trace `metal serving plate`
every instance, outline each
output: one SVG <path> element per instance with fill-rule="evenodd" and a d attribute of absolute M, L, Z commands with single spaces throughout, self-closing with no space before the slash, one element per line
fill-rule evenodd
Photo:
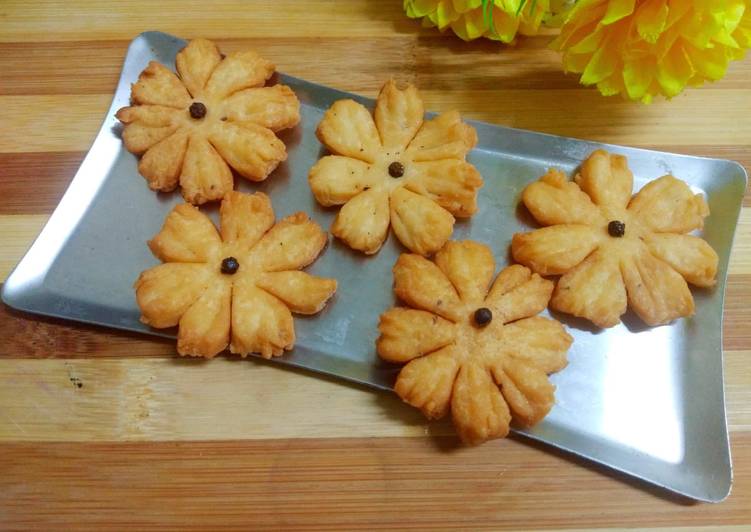
<path fill-rule="evenodd" d="M 557 387 L 557 405 L 543 422 L 522 434 L 695 499 L 720 502 L 729 493 L 732 476 L 724 404 L 722 354 L 722 309 L 728 259 L 747 177 L 738 163 L 599 144 L 474 122 L 480 141 L 468 158 L 486 178 L 479 196 L 479 213 L 471 220 L 456 223 L 455 239 L 472 238 L 490 245 L 500 266 L 506 264 L 512 233 L 530 228 L 517 209 L 522 188 L 554 165 L 570 172 L 594 149 L 602 147 L 628 156 L 639 185 L 667 173 L 675 174 L 706 194 L 712 212 L 703 235 L 720 255 L 718 285 L 713 290 L 695 290 L 696 316 L 650 330 L 628 315 L 620 326 L 602 332 L 559 315 L 575 338 L 567 368 L 551 378 Z M 9 305 L 20 310 L 162 336 L 174 336 L 174 331 L 155 331 L 140 323 L 132 285 L 141 271 L 157 263 L 144 242 L 157 232 L 170 208 L 182 200 L 179 194 L 158 195 L 149 190 L 137 172 L 137 159 L 122 147 L 115 111 L 129 102 L 130 85 L 151 59 L 170 65 L 185 41 L 162 33 L 148 31 L 131 43 L 114 100 L 93 146 L 47 225 L 5 284 L 1 298 Z M 296 317 L 297 344 L 294 351 L 276 362 L 307 368 L 384 390 L 391 387 L 396 369 L 379 362 L 374 349 L 379 315 L 393 304 L 391 268 L 402 249 L 392 235 L 377 256 L 365 257 L 334 241 L 308 271 L 338 279 L 340 287 L 332 303 L 317 317 Z M 259 187 L 237 178 L 241 191 L 261 190 L 270 195 L 279 218 L 302 209 L 327 229 L 336 212 L 318 207 L 308 187 L 307 171 L 323 152 L 313 132 L 325 109 L 336 100 L 348 96 L 372 107 L 374 101 L 280 74 L 279 81 L 291 86 L 302 102 L 300 126 L 283 135 L 290 157 Z"/>

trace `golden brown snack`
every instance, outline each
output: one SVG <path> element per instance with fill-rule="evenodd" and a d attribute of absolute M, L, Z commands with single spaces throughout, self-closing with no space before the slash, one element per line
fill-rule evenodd
<path fill-rule="evenodd" d="M 194 205 L 221 199 L 233 188 L 232 168 L 239 174 L 252 181 L 263 181 L 287 156 L 283 142 L 277 138 L 274 132 L 295 126 L 299 121 L 299 102 L 292 90 L 285 85 L 263 86 L 274 71 L 274 65 L 250 51 L 233 53 L 223 58 L 215 44 L 205 39 L 197 39 L 192 41 L 176 55 L 177 75 L 159 63 L 151 61 L 132 88 L 131 106 L 120 109 L 115 116 L 125 124 L 122 137 L 126 148 L 134 154 L 142 155 L 138 169 L 153 190 L 172 191 L 179 183 L 184 199 Z"/>
<path fill-rule="evenodd" d="M 269 198 L 261 192 L 250 195 L 230 191 L 220 204 L 221 231 L 217 231 L 210 219 L 190 204 L 177 205 L 168 215 L 162 229 L 149 243 L 150 250 L 164 263 L 141 273 L 135 284 L 137 302 L 142 312 L 141 321 L 156 328 L 179 326 L 177 349 L 181 355 L 212 357 L 229 347 L 231 352 L 245 356 L 250 353 L 258 353 L 267 359 L 293 347 L 295 339 L 292 313 L 313 314 L 321 310 L 336 290 L 337 281 L 314 276 L 299 270 L 313 262 L 326 244 L 327 234 L 303 213 L 294 214 L 276 223 Z"/>
<path fill-rule="evenodd" d="M 455 218 L 471 217 L 477 211 L 477 192 L 484 182 L 477 170 L 465 160 L 466 154 L 478 142 L 474 128 L 462 122 L 458 113 L 449 112 L 423 123 L 423 103 L 415 87 L 411 85 L 400 91 L 392 80 L 381 88 L 373 117 L 365 107 L 352 100 L 339 100 L 332 105 L 317 128 L 317 136 L 333 155 L 324 156 L 309 172 L 309 181 L 314 197 L 324 206 L 343 205 L 330 231 L 352 248 L 368 254 L 377 253 L 386 238 L 390 224 L 399 240 L 413 252 L 428 256 L 440 249 L 451 236 Z"/>
<path fill-rule="evenodd" d="M 553 169 L 523 191 L 522 200 L 537 221 L 546 227 L 530 232 L 513 235 L 512 248 L 514 259 L 543 275 L 561 275 L 551 301 L 551 308 L 587 319 L 601 327 L 614 327 L 629 307 L 648 325 L 660 325 L 694 313 L 694 301 L 686 282 L 702 287 L 714 286 L 718 263 L 718 255 L 703 239 L 686 233 L 702 228 L 709 209 L 701 195 L 695 195 L 685 182 L 668 175 L 652 181 L 632 197 L 633 178 L 625 157 L 597 150 L 583 163 L 580 173 L 570 182 L 561 171 Z"/>
<path fill-rule="evenodd" d="M 535 315 L 546 308 L 554 284 L 518 264 L 502 269 L 491 285 L 495 271 L 493 255 L 487 246 L 471 241 L 450 241 L 435 255 L 434 262 L 415 254 L 402 254 L 394 267 L 394 289 L 399 299 L 409 306 L 392 308 L 380 317 L 377 351 L 387 361 L 407 364 L 401 369 L 394 390 L 403 400 L 420 409 L 429 418 L 439 418 L 451 412 L 457 432 L 466 444 L 475 444 L 507 435 L 512 418 L 519 426 L 531 426 L 544 418 L 554 404 L 554 387 L 546 376 L 560 370 L 567 365 L 566 354 L 573 340 L 559 322 Z"/>

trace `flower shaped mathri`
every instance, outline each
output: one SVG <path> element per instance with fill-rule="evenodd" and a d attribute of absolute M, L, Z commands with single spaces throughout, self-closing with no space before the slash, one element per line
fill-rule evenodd
<path fill-rule="evenodd" d="M 554 405 L 554 387 L 546 375 L 560 370 L 567 364 L 566 353 L 573 340 L 558 321 L 536 316 L 548 303 L 554 284 L 520 265 L 513 265 L 502 270 L 491 284 L 495 270 L 495 261 L 489 247 L 472 241 L 450 241 L 435 255 L 434 262 L 415 254 L 402 254 L 393 268 L 395 294 L 410 308 L 396 307 L 381 315 L 377 348 L 380 357 L 388 361 L 407 364 L 400 370 L 394 390 L 403 400 L 420 409 L 429 418 L 441 418 L 450 411 L 458 434 L 465 443 L 474 444 L 507 435 L 511 419 L 523 426 L 533 425 L 544 417 Z"/>
<path fill-rule="evenodd" d="M 483 182 L 477 170 L 465 160 L 466 154 L 478 142 L 474 128 L 462 122 L 458 112 L 449 112 L 423 123 L 423 103 L 415 87 L 411 85 L 400 91 L 392 80 L 383 87 L 378 97 L 373 117 L 364 106 L 352 100 L 338 100 L 327 111 L 317 129 L 317 137 L 334 155 L 325 156 L 310 170 L 309 181 L 314 196 L 323 206 L 342 205 L 330 231 L 354 249 L 370 254 L 377 253 L 386 238 L 390 224 L 399 240 L 411 251 L 425 255 L 435 252 L 450 238 L 456 217 L 469 217 L 477 211 L 477 191 Z"/>
<path fill-rule="evenodd" d="M 284 143 L 275 135 L 277 131 L 295 126 L 299 121 L 299 101 L 291 89 L 285 85 L 263 86 L 274 72 L 274 65 L 251 51 L 236 52 L 223 57 L 213 42 L 196 38 L 177 54 L 176 64 L 179 77 L 166 67 L 154 61 L 150 62 L 132 87 L 131 96 L 132 105 L 118 110 L 116 117 L 125 124 L 122 136 L 126 149 L 142 156 L 138 169 L 153 190 L 172 191 L 179 183 L 184 199 L 193 204 L 222 199 L 234 186 L 231 168 L 250 181 L 262 181 L 287 157 Z"/>
<path fill-rule="evenodd" d="M 179 326 L 177 347 L 180 354 L 211 358 L 229 346 L 231 352 L 243 355 L 258 353 L 267 359 L 293 347 L 295 339 L 292 313 L 313 314 L 321 310 L 336 290 L 337 281 L 314 276 L 298 270 L 315 261 L 327 242 L 326 233 L 303 213 L 296 213 L 276 223 L 269 198 L 261 192 L 251 195 L 232 191 L 221 202 L 219 233 L 208 217 L 190 204 L 180 204 L 170 212 L 161 231 L 148 243 L 152 251 L 164 263 L 143 272 L 135 283 L 136 295 L 143 322 L 156 328 Z"/>
<path fill-rule="evenodd" d="M 545 227 L 531 232 L 513 235 L 512 248 L 514 259 L 543 275 L 561 275 L 551 301 L 551 308 L 587 319 L 601 327 L 615 326 L 629 306 L 647 325 L 665 324 L 677 318 L 693 315 L 694 300 L 686 282 L 701 287 L 714 286 L 718 263 L 718 255 L 703 239 L 686 233 L 702 228 L 709 209 L 702 196 L 694 194 L 686 183 L 668 175 L 650 182 L 632 197 L 633 176 L 624 157 L 597 150 L 585 161 L 574 181 L 569 181 L 561 171 L 552 170 L 524 190 L 522 200 L 534 218 Z"/>

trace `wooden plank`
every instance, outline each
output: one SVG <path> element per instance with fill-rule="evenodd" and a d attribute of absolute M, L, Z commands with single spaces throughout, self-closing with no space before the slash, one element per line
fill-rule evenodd
<path fill-rule="evenodd" d="M 181 1 L 171 0 L 161 3 L 159 9 L 153 9 L 152 4 L 132 0 L 112 4 L 86 0 L 61 1 L 48 0 L 29 3 L 22 0 L 3 0 L 3 23 L 0 27 L 0 42 L 39 42 L 93 40 L 129 40 L 146 28 L 152 28 L 189 38 L 199 36 L 210 38 L 240 38 L 248 36 L 272 38 L 276 35 L 362 37 L 389 35 L 396 33 L 433 33 L 421 29 L 419 21 L 410 20 L 404 14 L 401 2 L 374 2 L 367 0 L 308 0 L 302 8 L 297 0 L 274 0 L 248 5 L 231 2 L 213 3 L 208 10 L 205 2 L 194 0 Z"/>
<path fill-rule="evenodd" d="M 312 378 L 308 372 L 283 368 L 255 359 L 244 360 L 227 356 L 208 361 L 181 358 L 173 355 L 166 358 L 49 359 L 45 360 L 0 359 L 0 441 L 98 441 L 250 439 L 276 438 L 399 437 L 454 433 L 448 420 L 429 424 L 416 409 L 401 404 L 395 396 L 344 383 L 333 378 Z M 751 373 L 745 370 L 751 351 L 727 351 L 726 356 L 726 374 L 729 424 L 732 431 L 751 430 Z M 162 345 L 166 356 L 169 352 L 168 346 Z"/>
<path fill-rule="evenodd" d="M 728 418 L 728 423 L 731 431 L 751 431 L 751 372 L 748 368 L 751 360 L 751 350 L 744 351 L 724 351 L 724 368 L 726 403 L 726 410 Z"/>
<path fill-rule="evenodd" d="M 322 439 L 163 443 L 82 443 L 8 444 L 0 445 L 0 505 L 4 514 L 4 525 L 12 528 L 56 530 L 75 528 L 109 530 L 155 526 L 185 530 L 216 529 L 323 530 L 442 530 L 451 528 L 508 530 L 559 529 L 574 525 L 581 529 L 613 526 L 641 529 L 688 526 L 739 526 L 748 524 L 751 505 L 751 433 L 734 434 L 735 486 L 730 498 L 719 505 L 695 504 L 548 448 L 543 450 L 513 439 L 469 449 L 457 449 L 452 441 L 442 438 Z"/>
<path fill-rule="evenodd" d="M 0 215 L 15 214 L 50 214 L 59 202 L 85 156 L 85 152 L 48 152 L 46 153 L 0 153 L 0 199 Z"/>
<path fill-rule="evenodd" d="M 176 354 L 174 341 L 125 331 L 34 315 L 17 311 L 0 303 L 0 338 L 4 339 L 0 345 L 0 358 L 101 358 L 144 357 L 171 357 Z"/>
<path fill-rule="evenodd" d="M 638 106 L 622 101 L 602 98 L 597 92 L 583 89 L 544 92 L 513 89 L 466 91 L 442 91 L 423 87 L 422 93 L 428 109 L 439 111 L 458 109 L 467 117 L 508 126 L 573 137 L 622 144 L 643 144 L 658 145 L 665 142 L 686 145 L 707 145 L 707 131 L 711 131 L 712 145 L 746 145 L 751 134 L 751 121 L 736 121 L 738 113 L 751 112 L 751 89 L 712 91 L 693 90 L 672 101 Z M 4 127 L 0 132 L 0 152 L 84 151 L 88 149 L 111 101 L 111 95 L 88 95 L 0 96 L 0 104 L 5 110 Z M 692 127 L 697 109 L 701 110 L 702 128 Z M 376 91 L 363 90 L 363 94 L 375 97 Z M 729 128 L 725 125 L 730 121 L 735 121 L 735 127 Z M 570 105 L 561 106 L 560 101 L 571 101 Z M 37 134 L 44 129 L 45 135 Z"/>
<path fill-rule="evenodd" d="M 49 96 L 0 96 L 0 108 L 4 109 L 3 126 L 0 130 L 0 152 L 22 153 L 37 152 L 88 151 L 104 119 L 112 100 L 112 94 L 100 95 L 70 96 L 55 95 Z"/>
<path fill-rule="evenodd" d="M 751 272 L 751 209 L 745 207 L 742 208 L 736 230 L 730 261 L 728 268 L 729 273 L 747 273 Z"/>
<path fill-rule="evenodd" d="M 312 378 L 309 372 L 283 369 L 256 359 L 243 360 L 238 357 L 223 357 L 210 361 L 180 358 L 174 355 L 167 358 L 86 359 L 68 360 L 0 360 L 0 441 L 95 441 L 257 439 L 269 438 L 400 437 L 425 435 L 428 423 L 419 411 L 401 404 L 397 396 L 347 384 L 332 378 Z M 451 434 L 453 429 L 447 421 L 431 425 L 431 430 L 439 434 Z"/>
<path fill-rule="evenodd" d="M 724 306 L 724 315 L 723 348 L 727 350 L 751 350 L 751 329 L 748 325 L 751 321 L 751 306 L 749 302 L 751 298 L 751 278 L 747 275 L 732 275 L 728 277 Z"/>
<path fill-rule="evenodd" d="M 707 144 L 707 131 L 712 131 L 712 144 L 746 144 L 751 133 L 751 121 L 747 124 L 735 120 L 738 114 L 751 114 L 751 90 L 689 91 L 669 102 L 662 101 L 649 105 L 635 105 L 626 101 L 603 97 L 595 91 L 583 90 L 556 90 L 547 92 L 519 90 L 445 91 L 422 88 L 426 109 L 440 110 L 457 109 L 466 117 L 512 127 L 559 135 L 619 144 L 658 144 L 666 142 L 678 144 Z M 692 126 L 698 120 L 703 124 L 704 132 Z M 726 124 L 735 121 L 736 127 L 728 128 Z"/>
<path fill-rule="evenodd" d="M 354 41 L 346 38 L 260 38 L 236 40 L 217 40 L 224 52 L 245 49 L 254 49 L 276 64 L 279 71 L 298 76 L 306 75 L 310 81 L 337 86 L 345 85 L 348 91 L 377 91 L 390 73 L 397 75 L 411 71 L 417 55 L 409 52 L 417 43 L 415 36 L 397 36 Z M 87 41 L 83 42 L 39 43 L 12 43 L 0 44 L 0 70 L 7 74 L 0 88 L 0 95 L 80 95 L 113 93 L 116 88 L 122 64 L 129 41 Z M 355 70 L 344 68 L 352 61 L 357 61 L 364 66 Z M 69 56 L 69 61 L 59 62 L 60 49 Z M 557 76 L 566 79 L 557 71 Z"/>
<path fill-rule="evenodd" d="M 0 241 L 2 245 L 0 249 L 0 278 L 4 282 L 7 277 L 29 248 L 41 231 L 49 216 L 45 215 L 0 215 Z"/>
<path fill-rule="evenodd" d="M 559 54 L 547 48 L 550 36 L 525 37 L 514 47 L 505 47 L 489 40 L 467 43 L 436 33 L 427 35 L 403 34 L 357 39 L 330 36 L 296 37 L 282 36 L 216 40 L 224 52 L 245 49 L 254 49 L 274 62 L 280 71 L 308 79 L 315 82 L 344 88 L 351 91 L 376 91 L 388 75 L 416 83 L 420 86 L 443 90 L 524 89 L 532 91 L 549 91 L 553 89 L 575 89 L 579 87 L 577 77 L 563 73 Z M 0 71 L 4 73 L 0 95 L 81 94 L 100 94 L 114 91 L 129 41 L 88 41 L 0 43 Z M 751 74 L 751 62 L 733 62 L 722 82 L 705 86 L 704 90 L 744 89 Z M 345 68 L 352 64 L 359 64 L 357 69 Z"/>

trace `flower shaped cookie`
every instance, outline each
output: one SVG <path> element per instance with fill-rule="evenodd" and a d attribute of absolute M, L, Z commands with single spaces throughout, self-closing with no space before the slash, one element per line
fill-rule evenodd
<path fill-rule="evenodd" d="M 416 254 L 402 254 L 394 267 L 394 289 L 397 296 L 411 308 L 394 308 L 381 315 L 377 345 L 378 354 L 385 360 L 407 364 L 401 369 L 394 390 L 403 400 L 420 409 L 429 418 L 441 418 L 450 411 L 459 436 L 467 444 L 477 444 L 492 438 L 504 437 L 508 432 L 511 419 L 523 426 L 530 426 L 541 420 L 554 405 L 554 388 L 546 375 L 560 370 L 567 364 L 566 353 L 573 340 L 559 322 L 534 315 L 546 308 L 554 284 L 520 265 L 513 265 L 502 270 L 491 284 L 495 269 L 493 255 L 487 246 L 471 241 L 450 241 L 435 256 L 434 262 Z"/>
<path fill-rule="evenodd" d="M 719 257 L 703 239 L 686 233 L 702 228 L 709 209 L 701 195 L 694 195 L 686 183 L 668 174 L 649 183 L 632 198 L 633 176 L 624 157 L 597 150 L 585 161 L 574 181 L 570 182 L 560 171 L 552 170 L 524 190 L 522 200 L 537 221 L 545 227 L 531 232 L 513 235 L 512 248 L 514 259 L 543 275 L 562 275 L 551 300 L 551 308 L 585 318 L 602 327 L 615 326 L 629 306 L 647 325 L 659 325 L 694 313 L 694 300 L 686 282 L 702 287 L 714 286 Z"/>
<path fill-rule="evenodd" d="M 132 106 L 120 109 L 115 116 L 125 124 L 122 136 L 126 148 L 136 154 L 143 154 L 138 169 L 153 190 L 170 191 L 180 185 L 185 201 L 195 204 L 222 199 L 233 187 L 232 168 L 245 178 L 254 181 L 264 180 L 286 157 L 286 148 L 273 132 L 295 126 L 299 121 L 299 102 L 291 89 L 283 85 L 262 87 L 274 72 L 274 65 L 250 51 L 232 53 L 223 58 L 214 43 L 204 39 L 192 40 L 177 56 L 176 64 L 179 77 L 163 65 L 151 61 L 132 88 Z"/>
<path fill-rule="evenodd" d="M 317 137 L 334 155 L 323 157 L 310 171 L 309 182 L 316 199 L 324 206 L 343 205 L 331 228 L 332 233 L 353 248 L 368 254 L 377 253 L 386 238 L 390 224 L 400 242 L 411 251 L 425 255 L 433 253 L 442 247 L 453 231 L 454 217 L 470 217 L 477 209 L 476 200 L 478 188 L 482 186 L 482 178 L 474 167 L 465 161 L 466 153 L 478 142 L 474 128 L 462 122 L 457 112 L 449 112 L 423 123 L 423 103 L 415 87 L 411 85 L 400 91 L 392 80 L 382 88 L 377 100 L 374 119 L 366 108 L 353 100 L 336 101 L 325 114 L 317 129 Z"/>
<path fill-rule="evenodd" d="M 251 195 L 230 191 L 222 202 L 220 211 L 221 229 L 219 234 L 209 218 L 189 204 L 178 205 L 169 214 L 162 229 L 148 244 L 152 251 L 164 263 L 143 272 L 135 283 L 136 295 L 143 322 L 156 328 L 179 326 L 177 349 L 180 354 L 211 358 L 229 346 L 231 352 L 243 355 L 258 353 L 267 358 L 280 355 L 294 346 L 295 336 L 291 311 L 302 314 L 314 314 L 321 310 L 336 290 L 337 281 L 313 276 L 299 270 L 315 260 L 327 242 L 327 235 L 303 213 L 294 214 L 275 224 L 271 201 L 261 192 Z"/>

